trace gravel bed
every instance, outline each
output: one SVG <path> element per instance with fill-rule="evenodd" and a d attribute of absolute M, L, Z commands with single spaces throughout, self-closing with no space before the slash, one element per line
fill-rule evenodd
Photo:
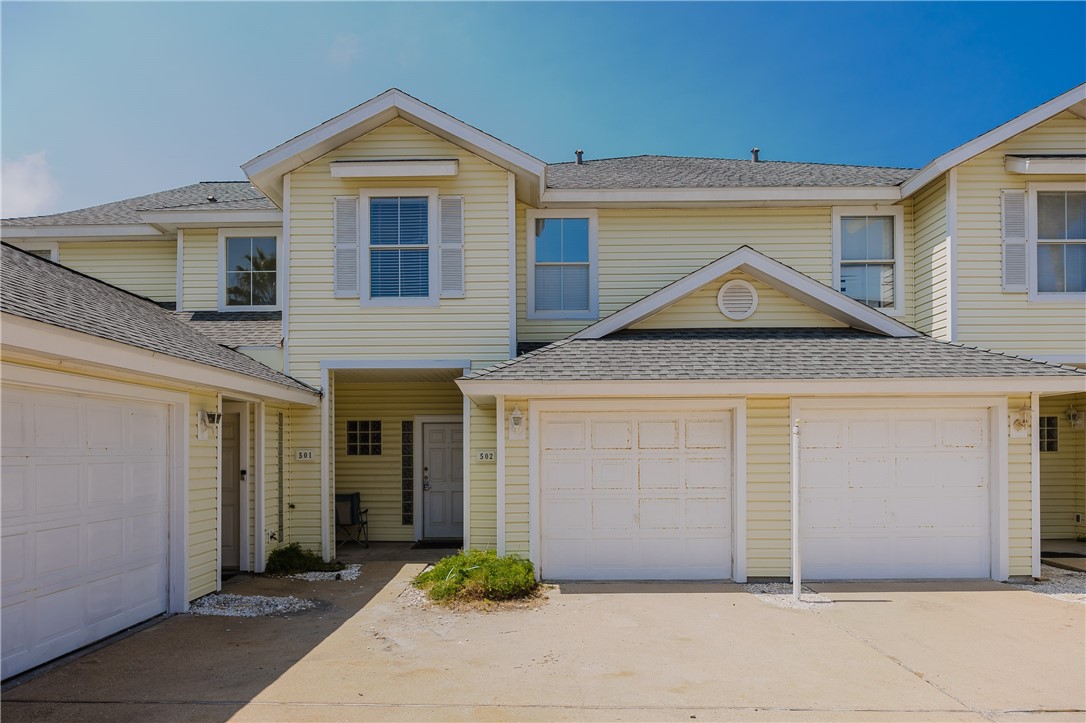
<path fill-rule="evenodd" d="M 190 604 L 189 613 L 194 615 L 240 617 L 256 617 L 276 615 L 285 615 L 302 611 L 315 607 L 315 602 L 290 596 L 269 596 L 226 594 L 211 594 L 198 599 Z"/>
<path fill-rule="evenodd" d="M 308 581 L 310 582 L 340 580 L 345 581 L 352 581 L 359 578 L 361 574 L 361 564 L 351 564 L 339 571 L 327 571 L 317 572 L 317 571 L 295 574 L 287 576 L 290 579 Z"/>
<path fill-rule="evenodd" d="M 1017 584 L 1012 584 L 1014 587 L 1068 602 L 1086 604 L 1086 573 L 1058 568 L 1042 564 L 1041 569 L 1041 577 L 1046 578 L 1044 582 Z"/>
<path fill-rule="evenodd" d="M 805 586 L 801 586 L 801 595 L 799 600 L 793 598 L 792 583 L 754 583 L 744 585 L 745 590 L 753 595 L 760 601 L 774 607 L 790 609 L 805 609 L 810 610 L 817 609 L 833 604 L 832 599 L 820 594 Z"/>

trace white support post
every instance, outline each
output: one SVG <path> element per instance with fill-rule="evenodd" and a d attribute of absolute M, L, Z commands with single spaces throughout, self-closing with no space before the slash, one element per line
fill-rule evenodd
<path fill-rule="evenodd" d="M 791 478 L 792 544 L 792 573 L 793 595 L 795 599 L 800 600 L 802 587 L 801 574 L 800 544 L 799 540 L 800 530 L 800 513 L 799 509 L 800 489 L 800 473 L 799 469 L 800 455 L 800 421 L 797 417 L 792 425 L 791 444 Z"/>
<path fill-rule="evenodd" d="M 331 412 L 331 393 L 329 381 L 330 373 L 328 369 L 322 367 L 321 374 L 321 387 L 322 391 L 320 433 L 321 446 L 320 451 L 320 513 L 321 535 L 321 553 L 324 561 L 330 561 L 331 553 L 329 541 L 329 494 L 330 482 L 329 478 L 330 470 L 330 441 L 329 416 Z"/>
<path fill-rule="evenodd" d="M 506 436 L 505 423 L 505 397 L 497 394 L 495 411 L 496 417 L 496 476 L 497 532 L 497 554 L 504 556 L 506 552 L 506 501 L 505 478 L 505 440 Z"/>
<path fill-rule="evenodd" d="M 1039 393 L 1033 392 L 1030 400 L 1031 412 L 1031 511 L 1032 545 L 1031 575 L 1036 578 L 1040 577 L 1041 571 L 1040 495 L 1039 434 Z"/>

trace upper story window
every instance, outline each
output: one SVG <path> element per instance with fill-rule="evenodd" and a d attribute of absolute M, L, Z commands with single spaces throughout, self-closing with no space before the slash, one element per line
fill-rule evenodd
<path fill-rule="evenodd" d="M 853 299 L 891 315 L 901 314 L 903 307 L 903 209 L 896 207 L 843 207 L 833 209 L 833 231 L 834 287 Z"/>
<path fill-rule="evenodd" d="M 1086 191 L 1072 190 L 1035 190 L 1036 220 L 1035 236 L 1032 240 L 1036 245 L 1036 286 L 1038 293 L 1086 293 Z"/>
<path fill-rule="evenodd" d="M 527 318 L 552 319 L 598 319 L 597 220 L 595 212 L 582 212 L 567 210 L 541 210 L 527 212 L 528 235 Z"/>
<path fill-rule="evenodd" d="M 279 237 L 277 233 L 269 233 L 267 229 L 253 230 L 238 230 L 228 229 L 220 231 L 220 307 L 226 310 L 276 309 L 279 305 L 279 291 L 277 261 Z"/>
<path fill-rule="evenodd" d="M 428 198 L 424 196 L 402 196 L 398 197 L 375 197 L 370 199 L 369 218 L 369 268 L 370 296 L 376 298 L 425 298 L 430 296 L 429 258 L 430 252 Z"/>

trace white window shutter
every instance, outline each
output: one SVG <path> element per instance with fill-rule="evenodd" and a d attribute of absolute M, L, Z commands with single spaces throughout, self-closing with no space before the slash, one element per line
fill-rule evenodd
<path fill-rule="evenodd" d="M 334 208 L 334 292 L 336 297 L 359 297 L 359 260 L 358 197 L 335 197 Z"/>
<path fill-rule="evenodd" d="M 440 297 L 464 297 L 464 241 L 463 198 L 456 196 L 441 196 L 439 200 L 441 290 Z"/>
<path fill-rule="evenodd" d="M 1002 193 L 1002 290 L 1009 292 L 1027 292 L 1029 264 L 1027 238 L 1026 195 L 1025 190 L 1005 189 Z"/>

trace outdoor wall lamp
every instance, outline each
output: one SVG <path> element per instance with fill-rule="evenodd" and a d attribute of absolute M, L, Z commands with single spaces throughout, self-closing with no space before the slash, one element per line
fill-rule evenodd
<path fill-rule="evenodd" d="M 509 418 L 509 438 L 515 440 L 525 439 L 525 431 L 524 416 L 519 408 L 519 404 L 516 404 Z"/>
<path fill-rule="evenodd" d="M 213 431 L 217 433 L 218 426 L 221 421 L 223 415 L 219 412 L 212 412 L 201 410 L 198 415 L 197 440 L 207 440 L 209 437 L 209 433 Z"/>
<path fill-rule="evenodd" d="M 1084 424 L 1084 418 L 1086 418 L 1086 413 L 1076 410 L 1072 404 L 1068 408 L 1065 413 L 1066 418 L 1072 428 L 1083 428 Z"/>

